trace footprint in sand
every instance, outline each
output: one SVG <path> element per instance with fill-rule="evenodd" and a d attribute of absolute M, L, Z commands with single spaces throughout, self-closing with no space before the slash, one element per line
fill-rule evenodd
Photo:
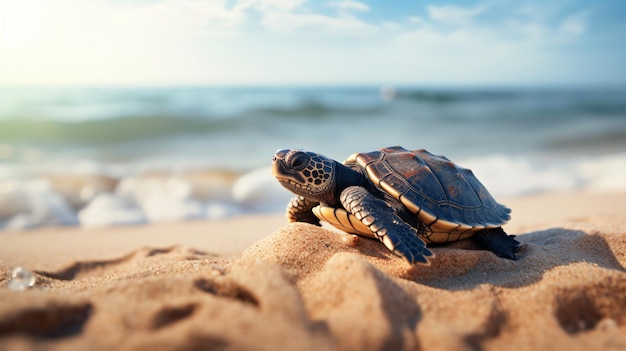
<path fill-rule="evenodd" d="M 93 311 L 93 307 L 91 303 L 83 302 L 85 303 L 72 304 L 52 303 L 46 306 L 42 306 L 18 310 L 12 313 L 5 315 L 0 318 L 0 336 L 16 335 L 16 334 L 45 339 L 52 339 L 68 337 L 80 334 L 84 326 L 89 319 Z"/>
<path fill-rule="evenodd" d="M 36 273 L 44 277 L 58 280 L 67 281 L 75 280 L 108 273 L 112 273 L 121 268 L 126 264 L 129 264 L 143 260 L 153 258 L 158 255 L 175 254 L 183 260 L 194 260 L 215 257 L 214 255 L 198 250 L 185 248 L 178 246 L 173 246 L 164 248 L 142 248 L 131 252 L 119 258 L 107 260 L 89 261 L 79 261 L 57 271 L 36 271 Z"/>
<path fill-rule="evenodd" d="M 187 304 L 182 306 L 170 307 L 165 307 L 161 310 L 156 313 L 152 320 L 151 329 L 160 329 L 164 327 L 168 326 L 185 319 L 191 317 L 194 312 L 199 306 L 196 304 Z"/>
<path fill-rule="evenodd" d="M 570 288 L 557 294 L 555 299 L 556 307 L 554 314 L 561 327 L 569 334 L 576 334 L 594 330 L 607 330 L 616 329 L 623 325 L 626 321 L 626 301 L 615 291 L 624 291 L 626 288 L 626 279 L 608 279 L 607 281 L 591 286 L 581 286 L 574 288 Z"/>
<path fill-rule="evenodd" d="M 204 292 L 212 294 L 219 297 L 234 299 L 243 303 L 249 304 L 255 307 L 259 307 L 259 301 L 250 291 L 230 281 L 221 281 L 206 279 L 199 279 L 194 282 L 194 284 L 197 288 Z"/>

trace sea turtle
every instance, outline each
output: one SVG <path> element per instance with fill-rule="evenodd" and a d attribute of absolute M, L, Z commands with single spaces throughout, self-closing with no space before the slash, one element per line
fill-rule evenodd
<path fill-rule="evenodd" d="M 404 258 L 410 263 L 430 264 L 428 258 L 435 255 L 426 247 L 426 243 L 442 243 L 470 238 L 499 256 L 514 260 L 521 244 L 500 227 L 510 219 L 510 209 L 496 202 L 470 170 L 458 166 L 445 157 L 434 155 L 423 149 L 410 151 L 396 145 L 371 152 L 353 154 L 343 164 L 311 151 L 292 149 L 278 150 L 273 157 L 273 174 L 284 187 L 296 194 L 287 206 L 287 217 L 290 222 L 306 222 L 320 226 L 320 219 L 346 232 L 372 237 L 380 240 L 388 249 Z"/>

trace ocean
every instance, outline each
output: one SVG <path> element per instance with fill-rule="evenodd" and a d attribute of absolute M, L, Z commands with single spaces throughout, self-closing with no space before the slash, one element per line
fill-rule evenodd
<path fill-rule="evenodd" d="M 280 213 L 291 196 L 273 179 L 269 166 L 275 149 L 303 147 L 342 161 L 352 153 L 396 145 L 441 154 L 472 170 L 496 198 L 559 190 L 626 191 L 626 88 L 561 88 L 413 87 L 367 87 L 221 87 L 111 88 L 0 88 L 0 230 L 20 230 L 48 226 L 111 226 L 200 219 L 217 219 L 253 213 Z"/>

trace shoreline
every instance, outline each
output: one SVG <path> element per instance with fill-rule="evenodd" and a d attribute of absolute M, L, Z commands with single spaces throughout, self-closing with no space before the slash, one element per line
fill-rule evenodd
<path fill-rule="evenodd" d="M 0 263 L 14 265 L 40 266 L 59 265 L 74 260 L 112 258 L 142 247 L 168 247 L 179 246 L 197 249 L 213 254 L 230 258 L 237 257 L 247 248 L 287 224 L 283 214 L 268 214 L 262 215 L 246 214 L 225 219 L 205 220 L 194 220 L 92 228 L 72 227 L 48 227 L 26 230 L 0 233 Z M 622 218 L 621 224 L 626 225 L 626 192 L 562 191 L 504 198 L 501 202 L 512 209 L 512 218 L 503 228 L 510 234 L 522 235 L 526 232 L 544 227 L 557 226 L 561 223 L 574 223 L 592 220 L 612 222 L 614 218 Z M 42 240 L 47 242 L 45 246 L 38 245 Z"/>

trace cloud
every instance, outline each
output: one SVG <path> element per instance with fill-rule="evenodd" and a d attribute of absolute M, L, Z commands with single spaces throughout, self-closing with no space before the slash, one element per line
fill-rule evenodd
<path fill-rule="evenodd" d="M 337 8 L 338 10 L 342 12 L 355 11 L 369 11 L 370 7 L 366 4 L 361 2 L 349 0 L 345 0 L 343 1 L 333 1 L 328 3 L 329 6 Z"/>
<path fill-rule="evenodd" d="M 288 12 L 296 10 L 301 8 L 308 0 L 240 0 L 235 7 L 235 8 L 239 10 L 243 10 L 254 9 L 260 12 L 279 11 L 284 12 Z"/>
<path fill-rule="evenodd" d="M 443 6 L 428 6 L 426 8 L 430 18 L 437 21 L 446 22 L 461 22 L 466 21 L 479 14 L 483 12 L 486 9 L 484 7 L 466 8 L 450 5 Z"/>
<path fill-rule="evenodd" d="M 469 8 L 453 6 L 426 6 L 427 16 L 415 21 L 420 26 L 407 27 L 393 39 L 390 57 L 395 60 L 400 56 L 408 59 L 388 65 L 392 67 L 414 67 L 406 71 L 406 79 L 420 81 L 424 83 L 495 82 L 517 83 L 532 82 L 577 82 L 620 81 L 617 77 L 613 78 L 603 66 L 591 62 L 618 62 L 621 56 L 623 62 L 623 52 L 604 44 L 603 49 L 596 40 L 593 50 L 589 50 L 590 38 L 597 39 L 601 32 L 595 31 L 590 20 L 599 18 L 597 7 L 580 4 L 575 7 L 561 2 L 541 11 L 542 7 L 526 5 L 517 9 L 508 7 L 497 0 L 490 0 Z M 617 42 L 607 33 L 603 38 L 607 42 Z"/>
<path fill-rule="evenodd" d="M 332 15 L 313 11 L 305 6 L 307 2 L 306 0 L 296 0 L 292 1 L 282 0 L 243 0 L 235 7 L 242 9 L 255 9 L 261 16 L 260 23 L 262 27 L 274 32 L 296 35 L 303 35 L 320 36 L 324 35 L 341 36 L 360 36 L 377 31 L 377 27 L 356 18 L 351 12 L 356 11 L 368 11 L 370 7 L 363 3 L 350 0 L 328 2 L 328 6 L 336 9 L 338 14 Z"/>
<path fill-rule="evenodd" d="M 410 16 L 409 15 L 408 20 L 410 23 L 418 24 L 422 24 L 424 23 L 424 19 L 418 16 Z"/>
<path fill-rule="evenodd" d="M 377 27 L 350 16 L 344 16 L 334 17 L 325 15 L 310 13 L 269 12 L 265 14 L 261 22 L 266 27 L 273 31 L 291 33 L 307 30 L 313 30 L 307 34 L 316 35 L 328 34 L 335 35 L 360 36 L 370 34 L 377 31 Z"/>
<path fill-rule="evenodd" d="M 568 17 L 560 25 L 558 30 L 562 33 L 572 35 L 580 35 L 585 33 L 587 29 L 587 21 L 586 19 L 587 15 L 585 12 L 581 12 Z"/>

